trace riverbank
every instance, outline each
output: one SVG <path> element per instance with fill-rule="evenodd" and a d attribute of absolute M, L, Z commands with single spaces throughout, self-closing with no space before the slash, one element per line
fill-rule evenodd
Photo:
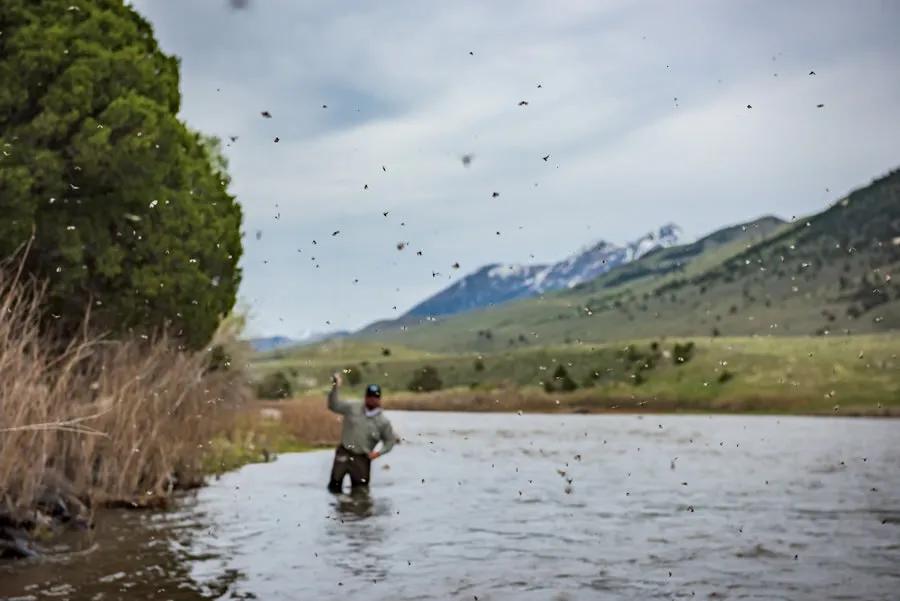
<path fill-rule="evenodd" d="M 256 401 L 247 403 L 233 413 L 227 428 L 223 428 L 208 444 L 208 451 L 204 458 L 204 474 L 215 476 L 239 468 L 246 464 L 271 461 L 280 453 L 309 451 L 334 446 L 339 440 L 341 423 L 339 417 L 326 409 L 324 402 L 313 402 L 311 398 L 309 402 L 293 402 Z"/>
<path fill-rule="evenodd" d="M 43 289 L 36 284 L 24 284 L 0 270 L 0 361 L 6 377 L 0 378 L 0 558 L 34 556 L 42 543 L 69 528 L 91 529 L 96 507 L 152 508 L 166 506 L 174 491 L 202 485 L 207 476 L 287 450 L 296 450 L 335 440 L 337 427 L 324 407 L 273 412 L 253 402 L 244 370 L 243 346 L 236 341 L 235 325 L 227 319 L 207 348 L 192 350 L 164 336 L 154 339 L 136 336 L 113 340 L 91 335 L 87 324 L 79 333 L 59 339 L 42 327 Z"/>
<path fill-rule="evenodd" d="M 387 394 L 383 400 L 385 410 L 393 411 L 572 413 L 581 414 L 703 413 L 714 414 L 767 414 L 858 417 L 900 417 L 900 404 L 896 403 L 864 403 L 848 401 L 841 405 L 832 403 L 827 399 L 753 396 L 693 398 L 681 398 L 663 394 L 647 397 L 629 394 L 627 390 L 612 393 L 589 389 L 579 390 L 568 393 L 548 393 L 536 387 L 484 390 L 458 388 L 422 393 L 403 391 Z M 273 403 L 285 411 L 324 404 L 324 393 L 307 393 L 295 398 Z"/>
<path fill-rule="evenodd" d="M 166 508 L 177 491 L 202 486 L 209 477 L 217 477 L 248 464 L 274 461 L 279 454 L 300 452 L 332 447 L 339 439 L 340 421 L 320 403 L 300 403 L 278 404 L 260 401 L 251 401 L 217 414 L 210 428 L 211 436 L 200 456 L 200 467 L 191 479 L 173 480 L 171 486 L 161 494 L 134 495 L 96 500 L 81 495 L 75 489 L 61 481 L 54 487 L 47 486 L 41 495 L 29 507 L 20 507 L 16 512 L 0 511 L 0 559 L 18 559 L 41 555 L 43 547 L 51 544 L 69 530 L 92 530 L 95 511 L 100 508 L 122 508 L 134 510 L 152 510 Z"/>
<path fill-rule="evenodd" d="M 763 414 L 822 416 L 838 415 L 846 417 L 900 417 L 900 406 L 893 404 L 848 402 L 843 405 L 829 403 L 814 399 L 768 397 L 751 395 L 738 397 L 688 398 L 668 397 L 664 394 L 650 397 L 639 396 L 622 391 L 605 394 L 588 389 L 565 394 L 549 394 L 537 388 L 501 389 L 490 391 L 473 391 L 465 389 L 451 389 L 424 394 L 400 393 L 385 402 L 387 409 L 417 411 L 507 412 L 600 414 L 655 413 Z"/>

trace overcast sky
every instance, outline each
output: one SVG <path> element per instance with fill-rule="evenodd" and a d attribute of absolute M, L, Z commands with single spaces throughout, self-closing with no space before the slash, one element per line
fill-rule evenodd
<path fill-rule="evenodd" d="M 832 200 L 900 164 L 900 2 L 674 2 L 640 3 L 587 1 L 437 2 L 254 0 L 236 11 L 227 0 L 136 0 L 133 4 L 152 22 L 163 49 L 181 57 L 182 117 L 194 128 L 223 137 L 240 136 L 227 150 L 234 191 L 245 210 L 242 302 L 251 314 L 250 334 L 302 336 L 305 332 L 357 328 L 375 319 L 395 316 L 486 262 L 554 262 L 599 238 L 622 243 L 670 221 L 680 224 L 689 240 L 725 225 L 772 213 L 787 218 L 821 210 Z M 459 159 L 464 153 L 475 156 L 467 169 Z"/>

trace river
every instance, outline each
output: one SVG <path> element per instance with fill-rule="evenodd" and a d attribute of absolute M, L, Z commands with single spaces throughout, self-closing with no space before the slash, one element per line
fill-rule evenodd
<path fill-rule="evenodd" d="M 56 553 L 40 560 L 0 565 L 0 597 L 18 599 L 257 599 L 268 600 L 365 599 L 574 600 L 587 599 L 898 599 L 900 586 L 900 420 L 746 416 L 590 416 L 392 412 L 391 417 L 404 442 L 375 464 L 370 497 L 332 496 L 325 491 L 331 451 L 284 455 L 272 463 L 246 466 L 183 498 L 168 512 L 104 511 L 92 536 L 61 542 Z"/>

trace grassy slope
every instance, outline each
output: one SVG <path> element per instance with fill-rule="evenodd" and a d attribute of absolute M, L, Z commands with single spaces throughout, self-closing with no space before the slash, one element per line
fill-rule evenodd
<path fill-rule="evenodd" d="M 702 253 L 688 257 L 677 269 L 660 269 L 678 253 L 690 250 L 688 245 L 649 255 L 636 262 L 616 269 L 581 288 L 434 321 L 365 333 L 365 338 L 436 351 L 465 351 L 494 352 L 511 348 L 581 340 L 597 342 L 663 336 L 711 335 L 715 330 L 722 335 L 811 335 L 825 332 L 875 333 L 900 328 L 900 283 L 883 278 L 900 266 L 900 248 L 893 241 L 900 233 L 900 172 L 896 172 L 856 192 L 821 214 L 789 226 L 764 228 L 763 239 L 734 238 L 723 244 L 710 244 Z"/>
<path fill-rule="evenodd" d="M 461 405 L 465 408 L 492 409 L 554 408 L 557 399 L 567 408 L 637 407 L 639 403 L 649 402 L 648 409 L 775 409 L 796 412 L 830 412 L 836 404 L 848 411 L 876 413 L 880 405 L 900 411 L 900 338 L 888 335 L 857 336 L 721 338 L 694 338 L 695 352 L 688 362 L 677 366 L 671 355 L 676 340 L 659 340 L 655 366 L 640 371 L 643 383 L 636 385 L 633 377 L 640 362 L 628 361 L 623 343 L 577 344 L 515 349 L 492 355 L 481 355 L 482 370 L 476 368 L 477 353 L 430 354 L 408 351 L 384 358 L 378 346 L 353 343 L 347 348 L 337 344 L 300 363 L 285 359 L 259 361 L 259 370 L 291 367 L 297 380 L 318 389 L 326 385 L 331 371 L 352 366 L 362 372 L 362 382 L 348 392 L 359 395 L 365 382 L 379 381 L 396 407 L 443 408 Z M 436 367 L 446 388 L 456 389 L 437 396 L 436 404 L 421 403 L 422 394 L 402 394 L 416 369 L 425 364 Z M 542 385 L 561 363 L 581 388 L 573 393 L 543 394 Z M 652 340 L 633 342 L 638 354 L 650 356 Z M 480 404 L 478 399 L 502 399 L 503 405 Z M 724 370 L 732 376 L 725 382 L 719 380 Z"/>

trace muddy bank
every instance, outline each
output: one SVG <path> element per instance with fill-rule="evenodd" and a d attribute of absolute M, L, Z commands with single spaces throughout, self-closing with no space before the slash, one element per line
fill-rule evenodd
<path fill-rule="evenodd" d="M 0 559 L 21 559 L 41 555 L 42 541 L 49 541 L 68 530 L 87 530 L 93 527 L 91 508 L 70 492 L 56 490 L 42 492 L 35 507 L 26 511 L 0 513 Z"/>

